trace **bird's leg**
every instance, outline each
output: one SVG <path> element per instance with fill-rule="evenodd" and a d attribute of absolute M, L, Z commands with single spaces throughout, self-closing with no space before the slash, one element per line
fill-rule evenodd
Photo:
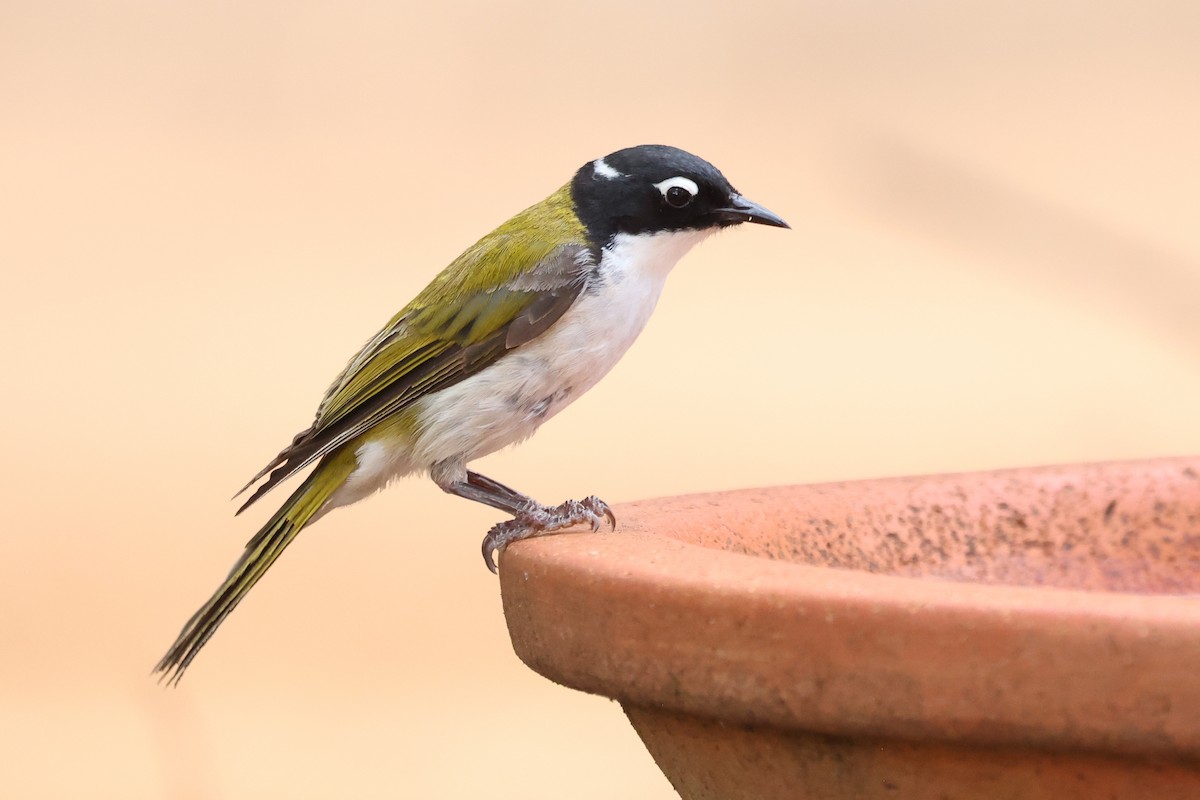
<path fill-rule="evenodd" d="M 542 510 L 543 506 L 531 498 L 505 485 L 471 470 L 467 470 L 467 487 L 471 492 L 478 493 L 476 497 L 464 494 L 469 499 L 477 499 L 481 502 L 517 515 L 525 511 Z"/>
<path fill-rule="evenodd" d="M 581 501 L 569 500 L 555 507 L 544 506 L 531 498 L 476 472 L 446 465 L 439 465 L 431 471 L 431 478 L 446 492 L 511 513 L 514 519 L 499 523 L 492 527 L 483 540 L 482 549 L 485 563 L 494 574 L 497 570 L 493 557 L 496 551 L 502 553 L 509 543 L 543 533 L 549 533 L 580 524 L 590 524 L 593 531 L 599 530 L 602 520 L 607 520 L 613 530 L 616 525 L 615 516 L 609 506 L 597 497 L 591 496 Z"/>

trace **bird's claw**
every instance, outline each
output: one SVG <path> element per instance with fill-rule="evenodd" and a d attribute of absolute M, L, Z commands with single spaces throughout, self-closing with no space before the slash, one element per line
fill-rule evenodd
<path fill-rule="evenodd" d="M 520 514 L 510 520 L 498 523 L 489 530 L 482 543 L 483 558 L 488 569 L 495 574 L 498 570 L 492 554 L 503 553 L 509 543 L 537 535 L 556 532 L 583 523 L 589 523 L 593 532 L 600 530 L 602 520 L 607 520 L 611 530 L 615 530 L 616 518 L 610 506 L 598 497 L 590 496 L 581 501 L 569 500 L 552 509 L 544 507 Z"/>
<path fill-rule="evenodd" d="M 489 570 L 494 574 L 498 573 L 497 567 L 492 555 L 497 552 L 503 552 L 508 543 L 531 535 L 535 532 L 522 519 L 516 518 L 508 521 L 498 523 L 492 527 L 484 538 L 482 544 L 482 552 L 485 563 Z M 528 528 L 528 532 L 523 532 Z"/>
<path fill-rule="evenodd" d="M 609 505 L 599 498 L 593 495 L 582 501 L 583 505 L 593 512 L 593 530 L 599 530 L 599 517 L 602 516 L 606 518 L 610 526 L 610 530 L 615 531 L 616 525 L 616 520 L 615 515 Z"/>

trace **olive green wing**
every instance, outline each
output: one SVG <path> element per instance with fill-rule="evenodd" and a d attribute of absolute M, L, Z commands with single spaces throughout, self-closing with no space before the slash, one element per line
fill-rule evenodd
<path fill-rule="evenodd" d="M 531 267 L 502 270 L 512 278 L 480 287 L 478 271 L 470 269 L 473 251 L 468 251 L 364 346 L 330 387 L 320 405 L 313 425 L 295 437 L 242 491 L 271 473 L 241 508 L 238 513 L 297 471 L 408 407 L 423 396 L 447 388 L 487 367 L 509 352 L 543 333 L 567 311 L 581 291 L 592 263 L 588 248 L 581 244 L 539 248 L 521 247 L 516 252 L 540 254 Z"/>

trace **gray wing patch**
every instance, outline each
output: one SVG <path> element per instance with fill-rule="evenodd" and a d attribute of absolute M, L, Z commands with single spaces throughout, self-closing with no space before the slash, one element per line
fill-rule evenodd
<path fill-rule="evenodd" d="M 543 333 L 560 318 L 573 303 L 580 293 L 580 288 L 572 286 L 544 292 L 530 306 L 524 313 L 514 319 L 507 329 L 505 340 L 505 350 L 513 349 L 527 343 Z"/>

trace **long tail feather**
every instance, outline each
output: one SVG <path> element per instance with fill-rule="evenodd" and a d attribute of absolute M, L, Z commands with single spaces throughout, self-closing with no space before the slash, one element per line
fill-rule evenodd
<path fill-rule="evenodd" d="M 213 595 L 187 622 L 176 640 L 154 669 L 170 684 L 177 684 L 192 661 L 221 624 L 297 535 L 314 517 L 355 468 L 356 460 L 352 451 L 344 449 L 328 455 L 275 514 L 251 540 L 225 580 Z"/>

